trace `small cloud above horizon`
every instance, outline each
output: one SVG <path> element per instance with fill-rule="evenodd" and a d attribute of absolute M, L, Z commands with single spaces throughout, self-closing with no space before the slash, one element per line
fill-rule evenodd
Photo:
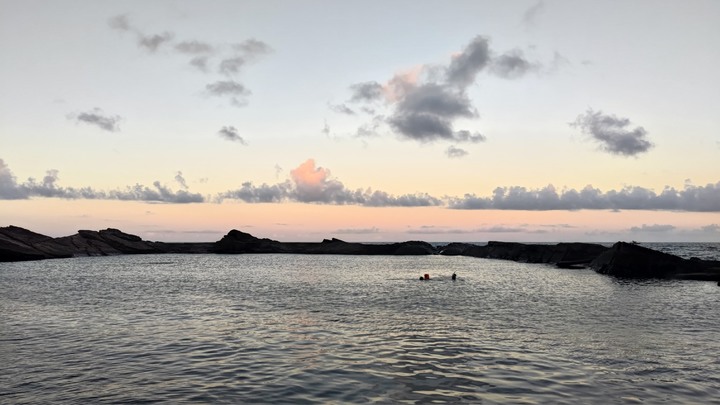
<path fill-rule="evenodd" d="M 238 130 L 233 126 L 224 126 L 218 131 L 218 135 L 224 139 L 235 142 L 237 142 L 243 145 L 247 145 L 247 142 L 239 134 Z"/>
<path fill-rule="evenodd" d="M 85 112 L 68 114 L 66 118 L 73 120 L 77 123 L 81 123 L 95 126 L 103 130 L 110 132 L 117 132 L 120 131 L 119 124 L 123 119 L 118 115 L 105 114 L 102 109 L 96 107 L 91 110 Z"/>
<path fill-rule="evenodd" d="M 635 156 L 647 152 L 654 146 L 650 141 L 646 139 L 647 132 L 643 127 L 639 126 L 630 131 L 631 121 L 627 118 L 623 118 L 588 109 L 585 113 L 578 115 L 575 121 L 568 124 L 572 127 L 580 129 L 582 133 L 588 135 L 597 142 L 601 144 L 601 149 L 611 154 L 621 156 Z"/>

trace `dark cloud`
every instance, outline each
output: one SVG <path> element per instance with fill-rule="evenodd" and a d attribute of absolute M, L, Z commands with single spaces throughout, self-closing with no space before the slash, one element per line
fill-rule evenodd
<path fill-rule="evenodd" d="M 352 102 L 372 102 L 380 100 L 383 98 L 383 86 L 377 82 L 373 81 L 369 81 L 355 84 L 350 86 L 352 93 L 350 100 Z"/>
<path fill-rule="evenodd" d="M 163 44 L 170 42 L 173 38 L 175 34 L 168 32 L 164 32 L 160 34 L 144 35 L 140 35 L 138 39 L 138 44 L 142 47 L 152 52 L 156 52 Z"/>
<path fill-rule="evenodd" d="M 584 133 L 591 136 L 595 140 L 601 143 L 602 149 L 614 155 L 629 156 L 634 156 L 646 152 L 653 147 L 652 143 L 646 139 L 647 132 L 644 128 L 639 126 L 631 130 L 628 128 L 631 124 L 629 119 L 604 114 L 600 111 L 594 111 L 590 108 L 586 113 L 578 115 L 575 121 L 569 125 L 579 129 Z"/>
<path fill-rule="evenodd" d="M 461 142 L 481 142 L 485 140 L 484 136 L 474 131 L 455 129 L 455 122 L 460 119 L 474 119 L 480 117 L 468 95 L 468 89 L 476 80 L 478 75 L 485 70 L 494 75 L 510 79 L 518 78 L 531 71 L 540 70 L 541 64 L 528 61 L 518 48 L 494 58 L 487 36 L 475 36 L 463 50 L 452 57 L 447 65 L 427 64 L 417 66 L 405 72 L 396 74 L 384 84 L 374 81 L 359 82 L 350 86 L 351 95 L 346 103 L 365 103 L 358 109 L 352 109 L 353 113 L 360 111 L 382 117 L 393 132 L 403 138 L 426 143 L 438 141 Z M 357 130 L 359 137 L 377 131 L 369 131 L 366 125 Z M 348 114 L 349 111 L 338 106 L 330 106 L 335 112 Z M 390 114 L 375 114 L 378 108 L 391 108 Z M 367 103 L 375 103 L 370 108 Z M 560 57 L 556 52 L 556 60 Z M 383 100 L 384 104 L 376 103 Z"/>
<path fill-rule="evenodd" d="M 525 59 L 521 50 L 514 50 L 493 59 L 490 69 L 490 72 L 500 77 L 508 79 L 515 79 L 523 76 L 530 71 L 537 69 L 537 65 L 534 64 Z"/>
<path fill-rule="evenodd" d="M 391 127 L 401 135 L 406 138 L 423 142 L 430 142 L 438 140 L 447 140 L 459 142 L 477 142 L 481 140 L 470 136 L 468 131 L 455 132 L 453 128 L 453 120 L 460 117 L 472 118 L 477 116 L 477 112 L 464 92 L 445 85 L 431 83 L 418 86 L 408 85 L 403 89 L 404 95 L 397 104 L 394 113 L 388 120 Z"/>
<path fill-rule="evenodd" d="M 720 225 L 716 224 L 713 224 L 709 225 L 701 227 L 701 231 L 711 233 L 720 232 Z"/>
<path fill-rule="evenodd" d="M 224 126 L 217 132 L 220 136 L 227 140 L 241 143 L 243 145 L 247 145 L 246 141 L 240 136 L 237 129 L 233 126 Z"/>
<path fill-rule="evenodd" d="M 219 81 L 206 85 L 206 90 L 208 94 L 216 96 L 228 97 L 231 103 L 236 106 L 243 106 L 248 103 L 242 98 L 251 94 L 251 92 L 238 82 L 231 80 L 226 80 L 224 81 Z"/>
<path fill-rule="evenodd" d="M 76 114 L 67 115 L 69 119 L 73 119 L 77 122 L 96 126 L 104 130 L 111 132 L 119 131 L 119 124 L 122 119 L 119 115 L 110 115 L 104 114 L 102 110 L 98 108 L 94 108 L 93 110 Z"/>
<path fill-rule="evenodd" d="M 487 66 L 491 60 L 488 37 L 478 36 L 472 40 L 460 54 L 454 56 L 447 70 L 447 81 L 451 84 L 464 88 L 474 83 L 477 74 Z"/>
<path fill-rule="evenodd" d="M 453 145 L 451 145 L 446 151 L 446 155 L 450 158 L 460 158 L 465 156 L 469 153 L 465 150 L 457 147 Z"/>
<path fill-rule="evenodd" d="M 232 58 L 223 59 L 220 63 L 218 69 L 219 73 L 226 75 L 231 75 L 239 73 L 240 69 L 246 62 L 245 58 L 240 56 L 230 57 Z"/>
<path fill-rule="evenodd" d="M 206 54 L 214 52 L 214 47 L 207 43 L 199 41 L 193 40 L 191 41 L 186 41 L 180 42 L 175 45 L 175 50 L 181 53 L 190 54 Z"/>
<path fill-rule="evenodd" d="M 641 232 L 652 233 L 663 233 L 672 231 L 676 229 L 676 227 L 672 225 L 659 225 L 661 224 L 648 225 L 644 224 L 640 227 L 634 227 L 630 228 L 630 232 L 637 233 Z"/>
<path fill-rule="evenodd" d="M 423 142 L 430 142 L 438 140 L 454 140 L 453 134 L 452 124 L 450 120 L 430 114 L 407 113 L 393 116 L 388 120 L 391 127 L 406 138 Z"/>
<path fill-rule="evenodd" d="M 409 114 L 428 114 L 449 119 L 462 117 L 469 118 L 473 118 L 478 116 L 477 110 L 473 107 L 471 102 L 464 92 L 454 90 L 446 86 L 433 83 L 430 83 L 415 87 L 412 87 L 397 105 L 396 115 Z"/>
<path fill-rule="evenodd" d="M 120 200 L 171 203 L 194 203 L 206 201 L 202 195 L 184 190 L 174 192 L 157 181 L 153 183 L 153 187 L 138 185 L 132 186 L 122 190 L 104 191 L 96 190 L 90 187 L 80 188 L 58 186 L 59 175 L 57 170 L 48 170 L 43 178 L 39 181 L 33 178 L 19 184 L 6 164 L 0 158 L 0 199 L 28 199 L 33 197 L 79 199 Z"/>
<path fill-rule="evenodd" d="M 720 182 L 703 186 L 686 185 L 682 191 L 667 186 L 660 194 L 642 187 L 626 187 L 620 190 L 611 190 L 604 193 L 590 185 L 579 191 L 572 189 L 559 192 L 551 185 L 541 189 L 531 190 L 521 187 L 499 187 L 494 190 L 492 197 L 479 197 L 473 194 L 467 194 L 462 198 L 449 198 L 448 207 L 454 209 L 479 209 L 524 210 L 536 211 L 542 210 L 657 210 L 703 212 L 720 212 Z"/>
<path fill-rule="evenodd" d="M 269 53 L 273 50 L 269 45 L 257 39 L 252 38 L 239 43 L 232 46 L 237 51 L 243 52 L 246 56 L 251 57 L 257 56 Z"/>

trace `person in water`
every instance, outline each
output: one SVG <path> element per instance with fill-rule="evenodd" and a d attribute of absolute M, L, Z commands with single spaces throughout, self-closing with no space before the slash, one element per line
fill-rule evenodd
<path fill-rule="evenodd" d="M 457 277 L 455 273 L 453 273 L 451 277 L 453 281 L 456 280 L 456 276 Z"/>

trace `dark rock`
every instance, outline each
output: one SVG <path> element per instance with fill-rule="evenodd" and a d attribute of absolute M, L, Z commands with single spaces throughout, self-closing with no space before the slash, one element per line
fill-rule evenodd
<path fill-rule="evenodd" d="M 74 256 L 102 256 L 126 254 L 138 254 L 165 253 L 154 244 L 155 243 L 144 241 L 138 236 L 125 233 L 116 229 L 111 228 L 99 231 L 81 230 L 75 235 L 55 239 L 56 242 L 72 250 Z"/>
<path fill-rule="evenodd" d="M 397 247 L 392 254 L 395 255 L 432 255 L 437 253 L 435 248 L 430 244 L 426 242 L 418 241 L 410 241 L 397 244 L 394 245 Z"/>
<path fill-rule="evenodd" d="M 0 262 L 20 261 L 29 260 L 38 260 L 54 258 L 72 257 L 72 251 L 57 244 L 52 237 L 32 232 L 23 228 L 12 226 L 0 228 Z"/>
<path fill-rule="evenodd" d="M 247 253 L 284 253 L 282 248 L 280 242 L 269 239 L 259 239 L 247 233 L 233 229 L 219 241 L 214 244 L 213 252 L 218 253 L 234 254 Z"/>
<path fill-rule="evenodd" d="M 464 255 L 467 250 L 473 247 L 477 247 L 477 245 L 465 243 L 459 243 L 455 242 L 444 246 L 439 247 L 439 254 L 442 255 L 451 256 Z"/>
<path fill-rule="evenodd" d="M 236 254 L 249 253 L 282 253 L 307 254 L 367 255 L 427 255 L 436 253 L 434 247 L 428 243 L 415 241 L 389 244 L 367 244 L 346 242 L 336 238 L 326 239 L 319 243 L 297 242 L 280 242 L 269 239 L 260 239 L 240 231 L 232 230 L 219 241 L 215 243 L 213 250 L 216 253 Z"/>
<path fill-rule="evenodd" d="M 555 245 L 533 244 L 528 244 L 509 242 L 490 241 L 486 246 L 466 245 L 460 254 L 468 256 L 532 263 L 549 263 L 576 267 L 582 264 L 588 264 L 600 254 L 609 248 L 598 244 L 580 243 L 560 243 Z M 452 249 L 459 249 L 454 245 Z"/>
<path fill-rule="evenodd" d="M 720 262 L 696 259 L 685 259 L 638 245 L 624 242 L 618 242 L 610 249 L 596 258 L 591 264 L 592 268 L 599 273 L 626 278 L 672 278 L 702 280 L 720 280 Z"/>

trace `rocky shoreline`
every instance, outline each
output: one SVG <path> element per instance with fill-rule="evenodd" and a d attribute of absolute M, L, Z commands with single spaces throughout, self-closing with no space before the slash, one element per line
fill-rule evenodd
<path fill-rule="evenodd" d="M 657 278 L 720 281 L 720 261 L 714 260 L 686 259 L 625 242 L 619 242 L 610 247 L 588 243 L 528 244 L 492 241 L 485 245 L 459 243 L 437 246 L 421 241 L 380 244 L 370 244 L 346 242 L 335 238 L 316 243 L 304 242 L 282 242 L 258 237 L 233 229 L 219 241 L 204 243 L 171 243 L 146 241 L 135 235 L 128 234 L 113 228 L 98 231 L 82 230 L 75 235 L 57 238 L 46 236 L 16 226 L 0 227 L 0 262 L 6 262 L 89 256 L 101 256 L 131 254 L 162 254 L 173 253 L 196 254 L 210 253 L 221 254 L 275 253 L 294 254 L 381 255 L 456 255 L 523 262 L 552 264 L 562 268 L 590 268 L 599 273 L 622 278 Z"/>

